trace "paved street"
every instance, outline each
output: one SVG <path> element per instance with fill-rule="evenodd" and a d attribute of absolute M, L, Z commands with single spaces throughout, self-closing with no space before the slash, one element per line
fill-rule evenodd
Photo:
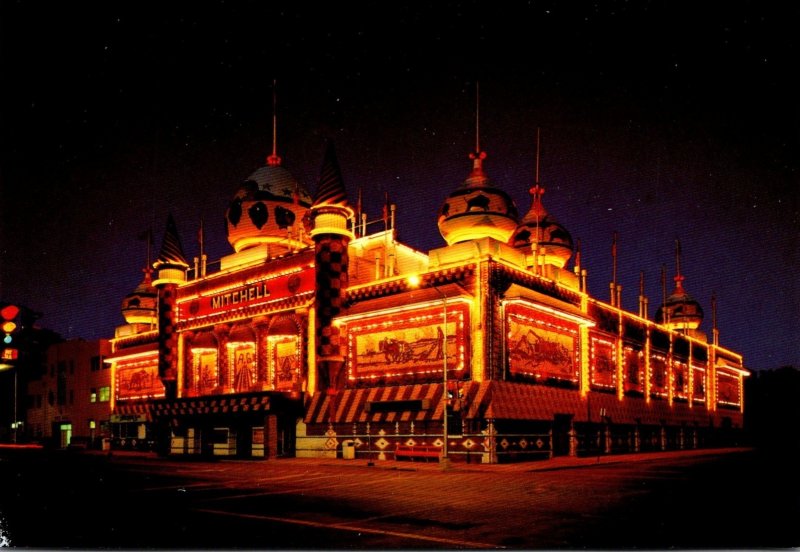
<path fill-rule="evenodd" d="M 4 537 L 15 547 L 96 547 L 219 549 L 223 548 L 430 549 L 481 548 L 551 549 L 576 548 L 728 548 L 797 547 L 800 543 L 796 520 L 800 518 L 798 478 L 791 459 L 744 450 L 717 451 L 556 460 L 525 464 L 490 466 L 458 464 L 444 472 L 435 464 L 396 462 L 369 464 L 363 460 L 179 461 L 150 456 L 31 451 L 0 454 L 0 482 L 3 490 L 0 505 Z"/>

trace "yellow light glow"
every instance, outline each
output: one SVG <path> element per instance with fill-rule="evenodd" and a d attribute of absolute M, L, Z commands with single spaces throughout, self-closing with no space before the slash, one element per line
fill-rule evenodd
<path fill-rule="evenodd" d="M 580 379 L 579 384 L 581 397 L 586 397 L 589 391 L 590 381 L 589 340 L 589 325 L 579 325 L 580 345 Z"/>
<path fill-rule="evenodd" d="M 316 351 L 316 310 L 313 306 L 308 309 L 308 320 L 307 333 L 308 337 L 307 358 L 307 391 L 312 397 L 316 390 L 317 382 Z"/>
<path fill-rule="evenodd" d="M 547 306 L 538 304 L 526 299 L 518 299 L 517 298 L 504 300 L 504 302 L 508 304 L 521 304 L 532 309 L 547 313 L 557 318 L 570 321 L 587 328 L 593 327 L 597 324 L 592 320 L 567 313 Z"/>
<path fill-rule="evenodd" d="M 179 304 L 199 298 L 212 296 L 251 285 L 266 282 L 290 275 L 301 273 L 309 269 L 314 268 L 312 264 L 299 267 L 295 267 L 286 270 L 270 273 L 262 276 L 258 276 L 235 281 L 231 283 L 200 292 L 183 294 L 176 302 Z M 212 276 L 206 277 L 203 281 L 210 281 L 215 277 L 219 277 L 220 273 L 216 273 Z M 188 288 L 196 281 L 192 281 L 183 288 Z"/>

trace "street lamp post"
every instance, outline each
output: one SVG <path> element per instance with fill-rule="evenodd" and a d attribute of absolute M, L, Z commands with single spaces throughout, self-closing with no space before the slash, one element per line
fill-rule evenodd
<path fill-rule="evenodd" d="M 443 466 L 446 468 L 449 462 L 448 449 L 448 415 L 447 411 L 448 401 L 448 377 L 447 354 L 447 296 L 438 287 L 433 286 L 442 297 L 443 309 L 443 324 L 442 347 L 443 369 L 443 374 L 442 378 L 444 387 L 442 396 L 443 428 L 443 435 L 442 458 Z"/>
<path fill-rule="evenodd" d="M 442 397 L 443 433 L 442 456 L 441 461 L 443 470 L 450 468 L 450 461 L 448 453 L 448 417 L 447 413 L 448 397 L 447 335 L 447 295 L 435 285 L 430 286 L 437 291 L 442 298 L 443 312 L 442 346 L 441 346 L 443 362 L 442 372 L 443 390 Z M 412 274 L 407 281 L 413 287 L 418 286 L 420 281 L 418 276 Z"/>

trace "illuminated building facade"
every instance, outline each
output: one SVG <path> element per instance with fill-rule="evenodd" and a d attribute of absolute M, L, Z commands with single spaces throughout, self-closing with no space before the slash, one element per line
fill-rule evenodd
<path fill-rule="evenodd" d="M 110 345 L 107 339 L 87 341 L 80 339 L 73 339 L 51 345 L 47 348 L 45 372 L 27 383 L 26 438 L 56 448 L 76 447 L 102 449 L 103 439 L 111 439 L 111 377 L 109 367 L 103 360 L 110 352 Z"/>
<path fill-rule="evenodd" d="M 619 289 L 613 281 L 610 303 L 586 293 L 586 274 L 570 234 L 542 205 L 543 188 L 537 183 L 531 188 L 531 208 L 521 217 L 512 198 L 492 182 L 484 170 L 485 154 L 476 148 L 468 178 L 445 198 L 438 215 L 438 228 L 447 245 L 422 254 L 396 240 L 394 206 L 385 205 L 382 220 L 367 223 L 366 214 L 349 206 L 333 148 L 329 143 L 316 192 L 311 196 L 282 165 L 276 152 L 238 188 L 226 212 L 228 240 L 235 252 L 221 259 L 217 270 L 210 273 L 203 249 L 192 265 L 186 260 L 174 223 L 169 219 L 160 254 L 140 286 L 122 302 L 126 322 L 112 339 L 113 415 L 151 424 L 166 453 L 229 455 L 270 458 L 283 455 L 393 459 L 400 448 L 412 457 L 445 452 L 452 460 L 489 463 L 573 455 L 705 447 L 719 443 L 742 427 L 744 378 L 748 375 L 740 355 L 719 345 L 716 325 L 710 340 L 698 329 L 704 310 L 685 292 L 678 264 L 675 291 L 664 300 L 653 321 L 647 317 L 647 298 L 640 296 L 638 314 L 620 308 Z"/>

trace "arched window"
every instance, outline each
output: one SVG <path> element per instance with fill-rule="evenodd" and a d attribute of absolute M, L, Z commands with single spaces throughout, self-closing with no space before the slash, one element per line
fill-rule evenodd
<path fill-rule="evenodd" d="M 236 392 L 247 392 L 255 385 L 257 372 L 256 339 L 255 333 L 251 327 L 243 325 L 237 325 L 231 331 L 227 345 L 227 351 L 229 364 L 228 385 Z"/>
<path fill-rule="evenodd" d="M 219 355 L 217 339 L 211 331 L 205 331 L 197 334 L 190 343 L 191 363 L 191 373 L 186 384 L 192 393 L 199 395 L 212 394 L 221 383 L 219 379 Z"/>

